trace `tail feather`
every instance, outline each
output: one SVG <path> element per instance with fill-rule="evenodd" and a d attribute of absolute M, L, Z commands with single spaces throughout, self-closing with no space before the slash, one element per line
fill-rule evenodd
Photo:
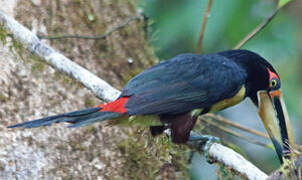
<path fill-rule="evenodd" d="M 71 122 L 74 124 L 67 127 L 72 128 L 73 128 L 85 126 L 91 124 L 95 122 L 99 122 L 104 121 L 110 119 L 112 119 L 123 115 L 119 113 L 109 112 L 96 112 L 96 113 L 91 115 L 89 118 L 85 118 L 77 119 L 76 122 Z"/>
<path fill-rule="evenodd" d="M 48 117 L 35 120 L 18 124 L 10 126 L 7 127 L 10 128 L 22 127 L 27 128 L 33 128 L 43 126 L 49 126 L 55 123 L 66 122 L 74 124 L 69 126 L 68 127 L 72 128 L 84 126 L 98 121 L 103 121 L 108 119 L 112 119 L 117 117 L 122 116 L 126 113 L 125 103 L 126 103 L 129 97 L 122 97 L 114 101 L 106 104 L 102 104 L 95 107 L 71 112 L 53 116 Z"/>
<path fill-rule="evenodd" d="M 94 108 L 90 108 L 82 110 L 61 114 L 39 119 L 18 124 L 14 125 L 8 126 L 8 128 L 15 128 L 19 127 L 30 128 L 34 128 L 42 126 L 49 126 L 53 124 L 53 123 L 57 123 L 66 122 L 74 124 L 69 126 L 68 127 L 72 128 L 84 126 L 98 121 L 103 121 L 109 119 L 115 118 L 124 115 L 121 113 L 112 112 L 106 111 L 102 111 L 102 107 L 96 107 Z"/>
<path fill-rule="evenodd" d="M 74 123 L 79 119 L 81 119 L 97 112 L 102 109 L 98 107 L 95 108 L 90 108 L 82 110 L 76 111 L 71 112 L 58 115 L 56 115 L 48 117 L 35 120 L 18 124 L 10 126 L 7 127 L 10 128 L 14 128 L 18 127 L 33 128 L 43 126 L 49 126 L 53 124 L 53 123 L 68 122 L 72 123 L 73 121 Z"/>

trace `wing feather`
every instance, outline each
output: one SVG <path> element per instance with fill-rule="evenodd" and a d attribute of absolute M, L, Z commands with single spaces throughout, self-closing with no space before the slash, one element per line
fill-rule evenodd
<path fill-rule="evenodd" d="M 180 114 L 198 108 L 203 108 L 208 107 L 224 99 L 229 98 L 235 95 L 245 82 L 246 76 L 246 72 L 234 62 L 226 58 L 226 57 L 215 54 L 204 55 L 186 54 L 182 54 L 164 62 L 158 64 L 137 75 L 127 83 L 122 92 L 121 96 L 128 96 L 130 97 L 125 106 L 128 113 L 132 115 L 137 114 Z"/>

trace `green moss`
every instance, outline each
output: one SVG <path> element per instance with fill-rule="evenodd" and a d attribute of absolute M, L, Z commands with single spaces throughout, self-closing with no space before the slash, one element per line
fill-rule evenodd
<path fill-rule="evenodd" d="M 11 38 L 10 44 L 9 45 L 9 49 L 12 54 L 16 57 L 16 59 L 22 60 L 24 62 L 39 62 L 39 64 L 36 64 L 35 67 L 32 68 L 33 71 L 37 71 L 35 70 L 39 69 L 43 70 L 42 61 L 40 58 L 33 54 L 25 50 L 22 44 L 18 41 L 8 32 L 6 30 L 4 27 L 0 25 L 0 42 L 4 45 L 6 45 L 8 43 L 7 39 L 10 38 Z"/>
<path fill-rule="evenodd" d="M 15 56 L 24 61 L 25 61 L 24 55 L 25 53 L 23 46 L 20 42 L 13 38 L 12 41 L 12 45 L 10 45 L 10 52 L 12 52 Z"/>
<path fill-rule="evenodd" d="M 96 134 L 97 132 L 97 128 L 94 126 L 92 125 L 87 127 L 86 126 L 84 134 Z"/>
<path fill-rule="evenodd" d="M 96 98 L 93 97 L 86 97 L 85 100 L 85 106 L 88 107 L 92 107 L 96 105 L 94 104 L 96 104 L 94 99 Z"/>
<path fill-rule="evenodd" d="M 0 42 L 4 45 L 6 45 L 7 41 L 8 33 L 1 24 L 0 26 Z"/>
<path fill-rule="evenodd" d="M 181 172 L 183 177 L 187 176 L 187 159 L 188 161 L 187 151 L 186 147 L 176 145 L 171 143 L 166 136 L 161 136 L 154 138 L 150 136 L 147 129 L 136 129 L 131 136 L 131 137 L 121 142 L 118 147 L 122 155 L 125 159 L 123 170 L 128 177 L 132 179 L 155 179 L 155 177 L 160 176 L 167 165 L 167 164 L 175 171 Z"/>
<path fill-rule="evenodd" d="M 65 84 L 73 84 L 73 86 L 81 86 L 81 84 L 77 81 L 69 76 L 66 76 L 62 75 L 62 72 L 56 71 L 54 75 L 54 78 L 59 81 L 62 81 L 64 85 Z M 66 99 L 66 97 L 62 97 L 65 99 Z"/>
<path fill-rule="evenodd" d="M 69 144 L 72 149 L 72 151 L 88 151 L 88 148 L 82 144 L 82 142 L 83 144 L 82 139 L 74 139 L 76 140 L 69 141 Z"/>
<path fill-rule="evenodd" d="M 1 24 L 0 27 L 0 42 L 4 45 L 6 45 L 8 42 L 8 40 L 6 39 L 10 38 L 12 39 L 11 42 L 10 46 L 9 44 L 9 49 L 11 53 L 21 58 L 22 60 L 23 58 L 23 54 L 24 50 L 22 44 L 17 41 L 13 38 L 12 34 L 10 34 Z"/>
<path fill-rule="evenodd" d="M 31 67 L 31 71 L 34 73 L 41 72 L 43 71 L 45 66 L 44 67 L 44 63 L 40 62 L 36 62 L 34 63 L 33 63 Z"/>
<path fill-rule="evenodd" d="M 121 128 L 122 134 L 130 138 L 121 141 L 118 133 L 107 134 L 107 132 L 100 131 L 101 126 L 92 125 L 83 129 L 73 133 L 67 143 L 55 147 L 62 155 L 71 154 L 77 157 L 85 157 L 89 162 L 98 157 L 108 168 L 108 174 L 113 173 L 113 176 L 108 175 L 109 179 L 117 176 L 126 179 L 165 179 L 160 177 L 164 174 L 168 174 L 174 177 L 168 179 L 187 179 L 187 153 L 187 147 L 172 144 L 166 136 L 151 137 L 148 128 Z M 75 39 L 69 39 L 50 41 L 51 45 L 75 61 L 79 61 L 79 56 L 82 60 L 80 64 L 85 65 L 93 61 L 98 61 L 95 68 L 106 71 L 107 76 L 102 76 L 107 82 L 115 82 L 114 86 L 120 86 L 135 75 L 151 65 L 156 61 L 152 48 L 148 47 L 142 28 L 145 24 L 141 22 L 132 22 L 126 27 L 114 33 L 121 36 L 110 36 L 104 40 L 98 40 L 94 42 Z M 82 0 L 68 1 L 68 2 L 56 0 L 56 5 L 49 3 L 42 8 L 47 10 L 41 14 L 39 9 L 33 6 L 27 1 L 19 1 L 31 11 L 24 9 L 29 16 L 23 17 L 24 12 L 19 11 L 18 20 L 24 24 L 31 24 L 32 20 L 38 14 L 42 15 L 37 19 L 42 22 L 46 27 L 49 35 L 72 34 L 99 35 L 104 33 L 112 27 L 112 22 L 122 21 L 131 16 L 135 15 L 135 7 L 130 5 L 131 0 L 120 0 L 114 3 L 100 1 L 100 8 L 96 7 L 93 3 Z M 73 179 L 73 163 L 64 159 L 58 159 L 52 174 L 56 173 L 62 175 L 63 172 L 65 179 Z M 114 157 L 108 157 L 99 145 L 99 133 L 105 136 L 104 141 L 108 141 L 106 145 L 111 147 L 110 150 L 119 152 L 113 154 Z M 54 78 L 64 82 L 64 85 L 72 83 L 72 86 L 79 86 L 79 83 L 57 71 Z M 32 72 L 37 72 L 45 68 L 36 61 L 35 57 L 31 57 L 33 64 Z M 84 99 L 86 106 L 92 106 L 95 104 L 93 96 Z M 111 169 L 112 159 L 119 161 L 122 168 L 115 169 Z M 92 136 L 96 138 L 87 146 L 87 141 Z M 130 64 L 127 62 L 127 58 L 134 58 L 134 63 Z M 102 11 L 102 13 L 98 13 L 99 8 L 104 9 L 109 8 L 109 11 Z M 79 174 L 79 178 L 83 178 L 86 174 Z M 89 49 L 80 47 L 89 46 Z M 18 49 L 20 44 L 15 44 Z"/>
<path fill-rule="evenodd" d="M 221 164 L 219 169 L 217 171 L 217 175 L 219 180 L 237 180 L 246 179 L 243 177 L 239 177 L 241 176 L 236 175 L 236 173 L 229 168 L 225 166 L 222 164 Z"/>
<path fill-rule="evenodd" d="M 6 102 L 9 98 L 0 92 L 0 102 Z"/>
<path fill-rule="evenodd" d="M 284 163 L 283 164 L 279 169 L 280 174 L 282 174 L 283 179 L 297 179 L 296 176 L 302 177 L 301 176 L 301 168 L 300 166 L 298 170 L 298 167 L 294 164 L 295 160 L 292 160 L 284 159 Z M 294 173 L 292 172 L 299 172 L 298 174 Z M 300 177 L 299 179 L 301 179 Z"/>

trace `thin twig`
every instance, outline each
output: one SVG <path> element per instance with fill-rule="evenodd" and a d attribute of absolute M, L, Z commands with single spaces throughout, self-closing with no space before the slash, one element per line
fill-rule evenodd
<path fill-rule="evenodd" d="M 207 118 L 203 118 L 205 117 L 201 118 L 203 121 L 213 126 L 215 126 L 215 128 L 217 128 L 231 135 L 245 140 L 253 144 L 254 144 L 268 148 L 270 148 L 270 146 L 268 144 L 264 143 L 261 142 L 249 137 L 242 135 L 239 133 L 225 127 L 217 123 L 212 121 Z"/>
<path fill-rule="evenodd" d="M 272 20 L 278 12 L 280 8 L 278 9 L 276 9 L 273 13 L 273 14 L 268 17 L 264 22 L 259 25 L 251 32 L 243 39 L 232 49 L 239 49 L 250 40 L 259 32 L 267 26 Z"/>
<path fill-rule="evenodd" d="M 209 17 L 212 5 L 212 1 L 214 0 L 208 0 L 208 5 L 203 17 L 203 21 L 200 34 L 198 43 L 197 48 L 197 52 L 198 54 L 202 53 L 203 42 L 205 30 L 206 25 L 208 18 Z"/>
<path fill-rule="evenodd" d="M 137 20 L 141 20 L 142 18 L 141 14 L 136 16 L 134 16 L 127 19 L 123 22 L 117 26 L 112 28 L 112 29 L 105 33 L 106 34 L 96 36 L 92 36 L 78 35 L 62 35 L 50 36 L 36 35 L 41 39 L 48 39 L 52 40 L 59 39 L 73 38 L 84 39 L 95 40 L 100 39 L 104 39 L 112 34 L 112 33 L 121 29 L 128 25 L 131 22 Z"/>
<path fill-rule="evenodd" d="M 290 1 L 288 2 L 287 2 L 281 6 L 278 6 L 276 10 L 272 13 L 272 15 L 267 18 L 264 22 L 259 25 L 250 33 L 236 45 L 233 49 L 239 49 L 250 40 L 258 33 L 268 25 L 276 15 L 279 11 L 282 8 L 289 4 L 289 2 L 292 2 Z M 280 1 L 282 0 L 279 0 L 279 5 L 280 3 Z"/>
<path fill-rule="evenodd" d="M 269 139 L 269 136 L 266 134 L 262 132 L 252 129 L 249 128 L 234 122 L 233 122 L 218 115 L 211 114 L 207 114 L 203 116 L 208 117 L 213 118 L 213 119 L 223 123 L 239 129 L 252 134 L 258 136 L 268 139 Z"/>

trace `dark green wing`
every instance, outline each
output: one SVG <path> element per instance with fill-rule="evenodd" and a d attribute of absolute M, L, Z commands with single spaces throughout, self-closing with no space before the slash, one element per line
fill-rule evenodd
<path fill-rule="evenodd" d="M 221 55 L 213 54 L 205 55 L 183 54 L 158 64 L 137 75 L 127 83 L 122 92 L 121 96 L 128 96 L 130 97 L 125 106 L 128 113 L 132 115 L 137 114 L 180 114 L 198 108 L 203 108 L 208 107 L 224 99 L 234 96 L 245 82 L 246 76 L 246 72 L 234 62 Z"/>

